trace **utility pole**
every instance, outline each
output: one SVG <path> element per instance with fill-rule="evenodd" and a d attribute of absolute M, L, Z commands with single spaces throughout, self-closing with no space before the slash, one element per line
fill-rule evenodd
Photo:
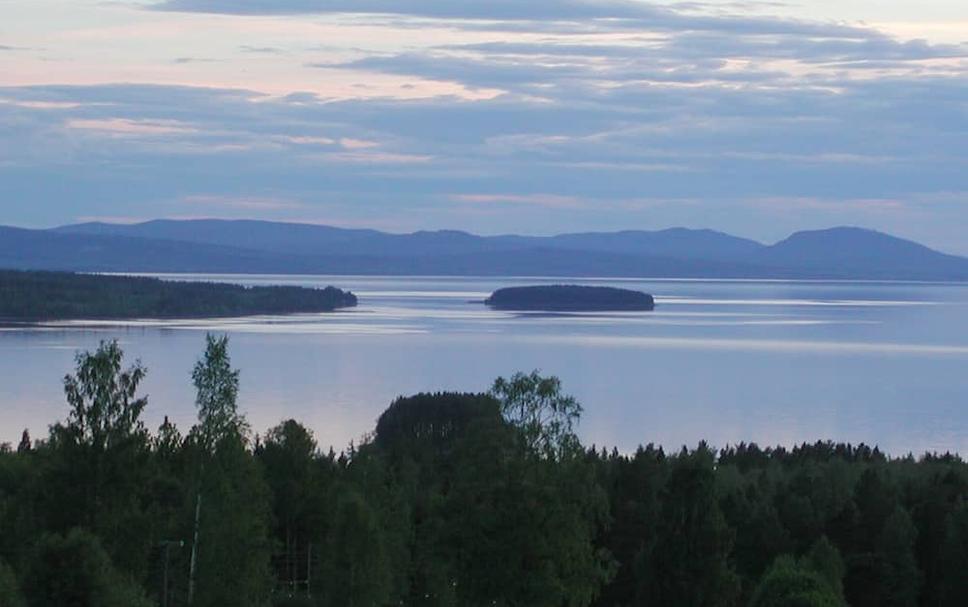
<path fill-rule="evenodd" d="M 184 541 L 165 540 L 160 543 L 164 550 L 163 580 L 162 599 L 162 607 L 168 607 L 169 585 L 169 555 L 171 546 L 176 546 L 180 548 L 184 546 Z"/>
<path fill-rule="evenodd" d="M 311 597 L 311 583 L 312 561 L 312 544 L 310 541 L 307 545 L 307 562 L 306 577 L 307 597 Z"/>
<path fill-rule="evenodd" d="M 188 605 L 192 605 L 194 597 L 197 562 L 201 504 L 202 496 L 200 489 L 197 495 L 195 514 L 193 539 L 190 563 L 190 570 L 188 594 Z"/>

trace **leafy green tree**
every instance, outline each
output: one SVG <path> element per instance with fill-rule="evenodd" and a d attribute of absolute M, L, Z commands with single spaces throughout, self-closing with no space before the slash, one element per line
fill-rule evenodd
<path fill-rule="evenodd" d="M 239 372 L 231 367 L 227 338 L 207 335 L 204 357 L 194 366 L 193 377 L 196 386 L 199 423 L 190 434 L 190 445 L 197 462 L 197 493 L 190 508 L 194 513 L 191 569 L 189 595 L 193 605 L 215 607 L 228 604 L 256 607 L 263 604 L 271 590 L 270 560 L 271 550 L 268 528 L 270 512 L 269 493 L 259 465 L 248 449 L 248 424 L 237 408 Z"/>
<path fill-rule="evenodd" d="M 574 431 L 582 412 L 582 406 L 572 397 L 562 393 L 560 380 L 555 376 L 542 377 L 537 370 L 529 374 L 517 373 L 509 379 L 501 377 L 494 382 L 490 393 L 501 403 L 501 411 L 508 423 L 519 429 L 528 450 L 540 456 L 553 458 L 560 457 L 567 451 L 574 451 L 579 443 Z"/>
<path fill-rule="evenodd" d="M 28 604 L 32 607 L 150 607 L 151 603 L 145 597 L 143 590 L 127 576 L 116 569 L 97 537 L 82 529 L 73 529 L 66 536 L 48 535 L 40 540 L 27 573 L 24 587 L 27 592 Z"/>
<path fill-rule="evenodd" d="M 373 607 L 386 604 L 390 595 L 392 578 L 378 517 L 357 491 L 348 488 L 339 498 L 333 532 L 325 554 L 325 582 L 326 604 L 335 607 Z"/>
<path fill-rule="evenodd" d="M 821 536 L 801 560 L 802 566 L 815 572 L 820 575 L 841 602 L 843 602 L 843 580 L 846 573 L 846 566 L 839 550 L 829 540 L 826 536 Z"/>
<path fill-rule="evenodd" d="M 86 352 L 77 354 L 77 373 L 64 378 L 65 391 L 70 408 L 67 423 L 55 425 L 51 431 L 51 444 L 65 454 L 67 460 L 87 469 L 77 479 L 84 492 L 83 515 L 86 523 L 96 528 L 99 520 L 110 507 L 106 496 L 117 483 L 118 477 L 130 462 L 130 456 L 147 448 L 147 433 L 140 417 L 147 403 L 146 397 L 136 398 L 137 390 L 147 371 L 139 362 L 126 370 L 122 370 L 123 352 L 116 341 L 102 342 L 95 353 Z"/>
<path fill-rule="evenodd" d="M 615 452 L 598 454 L 593 448 L 589 455 L 592 462 L 596 462 L 599 470 L 598 477 L 609 499 L 610 522 L 597 537 L 597 544 L 609 553 L 616 562 L 615 576 L 603 589 L 595 604 L 605 607 L 621 607 L 637 605 L 640 592 L 637 564 L 650 549 L 657 535 L 661 505 L 661 496 L 669 471 L 668 461 L 662 448 L 651 444 L 640 448 L 630 457 Z"/>
<path fill-rule="evenodd" d="M 718 503 L 715 482 L 715 456 L 704 443 L 697 450 L 691 453 L 684 449 L 673 461 L 669 479 L 665 487 L 657 537 L 640 560 L 640 586 L 642 593 L 639 598 L 640 605 L 675 605 L 685 607 L 706 607 L 735 605 L 739 592 L 739 581 L 729 557 L 735 541 L 735 532 L 727 524 Z"/>
<path fill-rule="evenodd" d="M 7 564 L 0 560 L 0 606 L 7 607 L 27 607 L 20 589 L 17 578 L 13 571 Z"/>
<path fill-rule="evenodd" d="M 123 353 L 117 341 L 102 342 L 95 353 L 86 352 L 78 354 L 76 374 L 64 377 L 64 388 L 70 408 L 68 425 L 61 427 L 62 431 L 79 444 L 85 445 L 102 452 L 127 441 L 134 435 L 145 435 L 144 425 L 139 419 L 147 403 L 147 398 L 136 398 L 137 390 L 147 371 L 139 362 L 126 370 L 122 370 Z"/>
<path fill-rule="evenodd" d="M 744 599 L 748 600 L 753 589 L 766 570 L 778 556 L 793 551 L 793 542 L 775 507 L 776 485 L 771 475 L 765 471 L 748 471 L 746 475 L 742 474 L 736 464 L 720 464 L 717 468 L 717 490 L 720 496 L 720 505 L 728 525 L 735 530 L 736 539 L 732 553 L 737 573 L 741 578 Z"/>
<path fill-rule="evenodd" d="M 855 607 L 873 606 L 907 606 L 917 604 L 922 576 L 913 553 L 917 538 L 917 530 L 907 512 L 899 503 L 895 488 L 890 482 L 885 471 L 880 467 L 866 469 L 858 482 L 855 493 L 859 520 L 857 524 L 855 550 L 848 554 L 848 574 L 846 579 L 845 592 L 848 602 Z"/>
<path fill-rule="evenodd" d="M 509 438 L 514 434 L 501 418 L 498 401 L 488 395 L 442 393 L 422 394 L 395 400 L 379 418 L 372 445 L 365 447 L 349 466 L 349 478 L 364 489 L 369 501 L 380 512 L 387 552 L 394 564 L 395 586 L 405 602 L 440 606 L 458 604 L 451 532 L 457 526 L 448 515 L 458 484 L 469 466 L 461 458 L 461 453 L 471 442 L 494 454 L 493 443 L 479 438 L 492 431 Z M 405 575 L 402 586 L 400 576 L 401 565 Z"/>
<path fill-rule="evenodd" d="M 148 399 L 137 395 L 139 386 L 146 374 L 146 369 L 138 362 L 128 368 L 123 368 L 123 351 L 115 340 L 101 343 L 95 352 L 78 353 L 76 372 L 64 378 L 64 389 L 70 407 L 67 422 L 51 427 L 49 446 L 50 462 L 48 484 L 55 489 L 46 495 L 51 499 L 45 509 L 54 530 L 65 531 L 74 526 L 86 526 L 103 539 L 110 556 L 128 571 L 139 577 L 145 573 L 151 541 L 139 531 L 149 524 L 144 507 L 144 490 L 148 473 L 149 437 L 141 418 Z"/>
<path fill-rule="evenodd" d="M 885 591 L 882 606 L 904 607 L 917 605 L 922 576 L 914 556 L 914 548 L 917 536 L 917 531 L 908 513 L 899 506 L 889 515 L 877 540 L 875 553 L 878 557 L 880 585 Z"/>
<path fill-rule="evenodd" d="M 262 465 L 267 483 L 271 492 L 275 525 L 275 537 L 283 542 L 285 553 L 277 560 L 276 575 L 279 580 L 286 580 L 292 586 L 298 581 L 312 578 L 307 569 L 313 542 L 320 540 L 325 526 L 325 521 L 320 519 L 326 514 L 328 494 L 327 479 L 322 477 L 317 455 L 317 446 L 312 432 L 294 420 L 287 420 L 267 432 L 262 443 L 256 448 L 256 456 Z M 322 547 L 316 543 L 317 552 Z"/>
<path fill-rule="evenodd" d="M 960 573 L 968 569 L 968 543 L 955 550 L 944 548 L 953 542 L 957 546 L 957 526 L 951 528 L 954 513 L 960 510 L 968 494 L 968 475 L 960 461 L 936 461 L 927 458 L 914 464 L 910 490 L 914 502 L 910 512 L 918 530 L 918 539 L 915 551 L 919 567 L 925 576 L 921 599 L 921 605 L 956 605 L 962 596 L 968 596 L 968 587 L 954 599 L 946 589 L 956 580 L 966 578 Z M 951 567 L 959 561 L 965 563 L 965 568 Z"/>
<path fill-rule="evenodd" d="M 564 462 L 530 457 L 511 436 L 486 434 L 468 437 L 456 459 L 458 473 L 454 477 L 442 511 L 444 523 L 441 554 L 448 555 L 459 605 L 530 605 L 538 607 L 580 607 L 590 604 L 613 574 L 611 558 L 594 542 L 607 517 L 607 500 L 595 477 L 595 469 L 578 458 Z"/>
<path fill-rule="evenodd" d="M 950 514 L 946 522 L 946 534 L 941 550 L 943 558 L 943 581 L 940 589 L 941 605 L 954 607 L 958 605 L 963 605 L 968 594 L 968 533 L 968 503 L 963 503 Z"/>
<path fill-rule="evenodd" d="M 194 592 L 194 605 L 217 607 L 228 604 L 246 607 L 255 607 L 263 605 L 272 588 L 270 561 L 273 546 L 269 536 L 270 496 L 258 464 L 240 440 L 230 437 L 220 441 L 215 447 L 215 452 L 206 462 L 202 483 L 196 550 L 196 582 Z"/>
<path fill-rule="evenodd" d="M 593 542 L 607 515 L 607 500 L 595 477 L 595 468 L 583 459 L 584 452 L 571 446 L 552 457 L 537 457 L 522 439 L 522 432 L 502 417 L 498 400 L 488 395 L 458 394 L 426 394 L 396 401 L 380 418 L 372 447 L 364 447 L 350 466 L 351 479 L 367 476 L 359 482 L 371 488 L 374 478 L 382 478 L 378 485 L 399 487 L 398 495 L 408 499 L 412 538 L 409 542 L 410 581 L 406 603 L 425 605 L 588 605 L 610 576 L 612 563 Z M 384 468 L 373 465 L 372 453 L 388 463 Z M 367 488 L 367 496 L 380 496 L 382 489 Z M 393 498 L 384 497 L 369 500 L 373 505 Z M 383 523 L 398 518 L 384 513 Z"/>
<path fill-rule="evenodd" d="M 750 603 L 750 607 L 842 607 L 844 604 L 822 576 L 816 572 L 799 564 L 791 556 L 781 556 L 776 559 L 757 587 Z"/>
<path fill-rule="evenodd" d="M 146 487 L 147 514 L 152 525 L 144 527 L 143 532 L 150 536 L 153 549 L 149 569 L 149 575 L 143 584 L 157 603 L 162 603 L 166 580 L 170 605 L 175 605 L 186 595 L 188 584 L 190 545 L 192 530 L 187 514 L 187 502 L 196 495 L 196 475 L 195 458 L 190 457 L 192 451 L 186 448 L 185 440 L 175 425 L 166 416 L 151 441 L 151 474 Z"/>
<path fill-rule="evenodd" d="M 339 508 L 341 494 L 354 489 L 361 495 L 366 506 L 374 516 L 379 529 L 380 541 L 391 579 L 390 604 L 411 603 L 418 597 L 424 597 L 423 605 L 434 605 L 424 595 L 433 594 L 433 588 L 426 585 L 426 578 L 433 576 L 427 571 L 435 569 L 441 558 L 426 549 L 429 544 L 422 522 L 432 526 L 438 522 L 433 513 L 439 490 L 429 484 L 429 475 L 424 475 L 416 464 L 401 453 L 391 457 L 369 442 L 340 457 L 337 463 L 340 472 L 332 493 L 333 508 Z M 332 541 L 338 516 L 334 513 L 329 526 L 328 541 Z M 325 579 L 328 575 L 324 572 L 318 579 Z"/>
<path fill-rule="evenodd" d="M 197 362 L 193 370 L 192 377 L 196 390 L 196 401 L 199 423 L 195 430 L 198 440 L 204 449 L 211 452 L 220 441 L 228 437 L 245 437 L 249 430 L 246 420 L 238 411 L 237 400 L 239 389 L 240 371 L 232 369 L 228 349 L 228 337 L 209 334 L 206 337 L 206 348 L 203 358 Z"/>

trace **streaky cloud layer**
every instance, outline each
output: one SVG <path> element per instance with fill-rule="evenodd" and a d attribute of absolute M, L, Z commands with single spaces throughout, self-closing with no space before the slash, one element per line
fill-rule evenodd
<path fill-rule="evenodd" d="M 669 226 L 713 227 L 769 241 L 797 229 L 853 223 L 899 234 L 954 253 L 968 254 L 961 227 L 968 218 L 968 47 L 965 43 L 894 36 L 881 27 L 798 13 L 773 5 L 653 4 L 628 0 L 551 1 L 207 0 L 103 3 L 91 1 L 40 0 L 12 7 L 10 28 L 0 36 L 0 194 L 6 202 L 0 222 L 41 227 L 85 218 L 252 217 L 390 229 L 469 228 L 479 232 L 541 233 Z"/>

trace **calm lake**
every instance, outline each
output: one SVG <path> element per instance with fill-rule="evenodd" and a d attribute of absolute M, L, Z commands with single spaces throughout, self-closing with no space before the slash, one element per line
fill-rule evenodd
<path fill-rule="evenodd" d="M 35 438 L 45 436 L 47 424 L 67 414 L 60 379 L 72 369 L 75 352 L 96 347 L 100 340 L 118 338 L 130 359 L 140 358 L 150 371 L 143 390 L 150 396 L 146 419 L 153 430 L 166 414 L 184 431 L 195 421 L 190 370 L 203 349 L 205 331 L 228 332 L 234 365 L 243 371 L 240 404 L 257 433 L 291 416 L 313 428 L 321 446 L 341 449 L 373 428 L 376 418 L 395 396 L 437 390 L 483 391 L 497 376 L 535 369 L 560 376 L 566 389 L 586 407 L 580 430 L 585 442 L 628 450 L 651 441 L 672 448 L 706 439 L 715 446 L 742 441 L 788 445 L 805 440 L 828 439 L 875 444 L 894 454 L 931 450 L 968 452 L 968 285 L 892 283 L 735 281 L 567 280 L 643 290 L 656 295 L 657 309 L 649 313 L 527 315 L 490 311 L 480 302 L 494 289 L 505 286 L 565 282 L 560 279 L 182 275 L 170 278 L 259 284 L 332 285 L 352 290 L 361 300 L 357 309 L 330 314 L 183 322 L 63 323 L 41 328 L 0 330 L 0 441 L 16 442 L 26 426 Z"/>

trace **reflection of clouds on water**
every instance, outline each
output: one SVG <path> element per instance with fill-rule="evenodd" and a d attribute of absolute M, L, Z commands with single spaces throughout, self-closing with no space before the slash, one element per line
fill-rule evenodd
<path fill-rule="evenodd" d="M 241 333 L 383 335 L 396 335 L 458 331 L 496 331 L 495 327 L 503 327 L 513 333 L 526 321 L 533 327 L 599 327 L 604 328 L 624 326 L 688 327 L 799 326 L 878 324 L 877 320 L 801 318 L 776 315 L 741 313 L 684 314 L 596 313 L 519 313 L 515 312 L 475 313 L 434 310 L 413 310 L 394 308 L 359 314 L 335 314 L 325 318 L 315 316 L 275 316 L 220 319 L 172 320 L 159 319 L 137 320 L 56 321 L 35 327 L 23 327 L 15 330 L 22 332 L 34 331 L 73 330 L 78 331 L 152 329 Z"/>
<path fill-rule="evenodd" d="M 108 321 L 69 321 L 49 323 L 46 328 L 85 330 L 136 329 L 156 329 L 273 334 L 339 334 L 362 335 L 396 335 L 426 333 L 426 329 L 410 325 L 320 322 L 316 320 L 308 320 L 300 321 L 285 317 L 259 317 L 238 319 L 204 319 L 188 321 L 164 320 Z"/>
<path fill-rule="evenodd" d="M 239 323 L 212 327 L 189 327 L 201 331 L 226 331 L 259 334 L 312 334 L 333 335 L 337 334 L 360 335 L 375 335 L 379 336 L 420 334 L 428 332 L 420 328 L 409 326 L 377 325 L 325 324 L 305 324 L 299 325 L 248 323 Z"/>
<path fill-rule="evenodd" d="M 950 355 L 959 356 L 968 355 L 968 346 L 960 346 L 925 344 L 849 342 L 792 340 L 734 339 L 685 338 L 626 336 L 598 336 L 578 335 L 570 336 L 555 335 L 551 336 L 530 336 L 522 338 L 511 338 L 555 344 L 569 344 L 599 347 L 610 347 L 657 349 L 716 350 L 728 350 L 820 354 Z"/>
<path fill-rule="evenodd" d="M 656 303 L 670 305 L 717 305 L 740 306 L 790 306 L 794 307 L 809 306 L 836 307 L 881 307 L 938 305 L 940 302 L 926 301 L 878 300 L 817 300 L 795 299 L 715 299 L 711 298 L 656 296 Z"/>

